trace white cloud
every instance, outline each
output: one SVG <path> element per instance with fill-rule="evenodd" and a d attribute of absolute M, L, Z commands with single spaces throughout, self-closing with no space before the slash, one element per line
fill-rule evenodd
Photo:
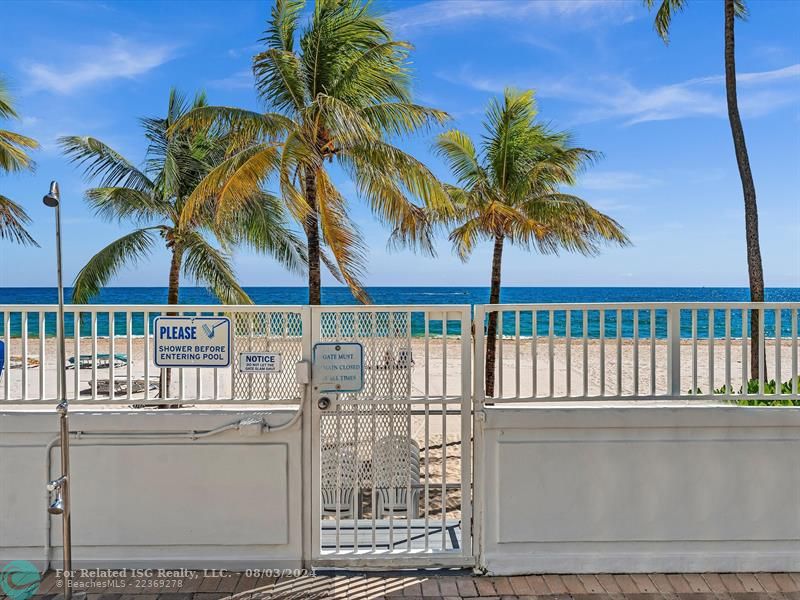
<path fill-rule="evenodd" d="M 46 90 L 62 94 L 69 94 L 98 83 L 120 78 L 133 78 L 151 71 L 174 57 L 175 45 L 136 42 L 115 34 L 106 45 L 83 46 L 59 53 L 62 64 L 30 62 L 22 66 L 29 78 L 30 86 L 35 90 Z"/>
<path fill-rule="evenodd" d="M 237 89 L 249 89 L 254 87 L 254 79 L 252 71 L 248 69 L 244 69 L 227 77 L 209 81 L 208 83 L 209 87 L 228 90 Z"/>
<path fill-rule="evenodd" d="M 649 188 L 662 183 L 657 179 L 633 172 L 619 171 L 592 171 L 583 176 L 579 182 L 579 186 L 586 189 L 603 191 L 618 190 L 635 190 Z"/>
<path fill-rule="evenodd" d="M 588 107 L 579 109 L 575 116 L 575 122 L 589 122 L 607 119 L 622 119 L 629 125 L 645 122 L 704 116 L 723 117 L 727 115 L 723 75 L 690 79 L 683 82 L 647 88 L 639 87 L 622 76 L 591 76 L 580 79 L 574 78 L 549 79 L 528 74 L 500 78 L 496 76 L 488 77 L 477 75 L 467 67 L 455 74 L 440 74 L 440 78 L 482 91 L 500 93 L 507 84 L 525 88 L 534 88 L 539 96 L 557 98 Z M 740 108 L 745 116 L 760 116 L 800 101 L 800 63 L 769 71 L 744 73 L 737 74 Z"/>
<path fill-rule="evenodd" d="M 476 19 L 498 19 L 513 20 L 525 18 L 594 18 L 600 13 L 612 13 L 617 16 L 625 14 L 624 21 L 630 20 L 633 16 L 631 3 L 623 0 L 553 0 L 546 2 L 535 0 L 434 0 L 428 2 L 390 12 L 385 15 L 388 22 L 398 31 L 430 27 Z"/>

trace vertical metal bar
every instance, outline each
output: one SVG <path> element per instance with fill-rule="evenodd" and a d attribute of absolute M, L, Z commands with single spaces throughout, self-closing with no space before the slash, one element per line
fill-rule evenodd
<path fill-rule="evenodd" d="M 91 393 L 91 400 L 97 400 L 97 320 L 97 310 L 93 308 L 90 314 L 91 318 L 91 370 L 92 374 Z"/>
<path fill-rule="evenodd" d="M 28 400 L 28 346 L 29 340 L 28 329 L 28 315 L 27 311 L 21 311 L 21 319 L 22 363 L 21 375 L 22 383 L 22 400 Z"/>
<path fill-rule="evenodd" d="M 115 313 L 112 308 L 109 312 L 109 384 L 109 397 L 113 400 L 115 396 L 115 339 L 114 341 L 115 333 Z M 128 362 L 132 361 L 132 357 L 129 352 L 128 357 Z"/>
<path fill-rule="evenodd" d="M 765 325 L 764 321 L 765 317 L 765 311 L 761 308 L 757 308 L 759 316 L 759 324 L 757 333 L 759 341 L 758 353 L 759 375 L 759 393 L 762 397 L 766 391 L 764 391 L 765 375 L 764 369 L 765 363 L 765 355 L 766 351 L 765 344 Z"/>
<path fill-rule="evenodd" d="M 519 399 L 521 397 L 520 364 L 520 325 L 521 313 L 518 309 L 515 313 L 515 398 Z M 466 336 L 468 332 L 462 331 L 462 336 Z"/>
<path fill-rule="evenodd" d="M 8 311 L 4 311 L 3 315 L 4 335 L 3 333 L 5 347 L 7 355 L 6 358 L 7 364 L 4 370 L 3 384 L 4 388 L 4 400 L 8 401 L 11 400 L 10 391 L 11 367 L 10 361 L 11 343 L 11 338 L 10 334 L 11 326 L 11 313 Z"/>
<path fill-rule="evenodd" d="M 566 374 L 566 396 L 569 397 L 572 395 L 572 372 L 571 349 L 572 342 L 571 339 L 571 312 L 568 308 L 565 312 L 565 352 Z"/>
<path fill-rule="evenodd" d="M 748 367 L 749 363 L 748 348 L 749 327 L 748 326 L 749 311 L 743 307 L 741 316 L 742 322 L 741 349 L 741 358 L 742 384 L 741 393 L 746 396 L 749 392 L 748 384 L 749 380 L 748 374 L 749 372 Z"/>
<path fill-rule="evenodd" d="M 144 397 L 145 401 L 149 400 L 150 392 L 150 317 L 148 310 L 143 310 L 143 331 L 144 337 L 143 344 L 144 354 L 143 352 L 144 368 Z"/>
<path fill-rule="evenodd" d="M 655 398 L 656 392 L 656 310 L 651 308 L 650 313 L 650 349 L 649 347 L 650 355 L 650 396 Z"/>
<path fill-rule="evenodd" d="M 555 394 L 554 385 L 554 327 L 555 311 L 550 309 L 549 314 L 548 337 L 548 355 L 549 359 L 548 364 L 549 375 L 548 373 L 549 389 L 548 397 L 552 398 Z"/>
<path fill-rule="evenodd" d="M 133 325 L 132 311 L 128 310 L 126 314 L 127 354 L 126 372 L 127 388 L 126 398 L 129 403 L 132 399 L 132 374 L 133 352 L 133 333 L 132 329 Z"/>
<path fill-rule="evenodd" d="M 795 308 L 791 308 L 791 328 L 790 332 L 791 338 L 791 388 L 792 394 L 797 395 L 798 393 L 798 375 L 797 371 L 798 365 L 798 331 L 797 314 L 798 312 Z"/>
<path fill-rule="evenodd" d="M 707 395 L 711 396 L 714 394 L 715 376 L 715 312 L 713 308 L 709 308 L 708 311 L 708 383 L 709 389 Z"/>
<path fill-rule="evenodd" d="M 414 361 L 411 337 L 412 333 L 413 313 L 409 310 L 406 325 L 406 347 L 407 355 L 405 360 L 406 382 L 406 396 L 408 400 L 407 411 L 407 428 L 409 440 L 412 436 L 412 408 L 411 404 L 412 388 L 412 370 Z M 419 505 L 418 488 L 412 490 L 412 475 L 410 465 L 409 467 L 408 478 L 407 501 L 407 523 L 408 551 L 410 552 L 412 548 L 411 543 L 411 534 L 412 514 L 418 514 Z M 419 451 L 417 446 L 416 457 L 416 484 L 419 484 L 420 463 Z M 416 503 L 412 512 L 411 508 L 415 496 L 416 498 Z M 411 448 L 409 448 L 409 463 L 411 458 Z"/>
<path fill-rule="evenodd" d="M 774 333 L 775 353 L 775 380 L 776 384 L 775 393 L 780 395 L 782 382 L 781 347 L 782 341 L 781 337 L 782 317 L 782 312 L 780 308 L 776 308 L 774 311 L 775 335 Z"/>
<path fill-rule="evenodd" d="M 377 505 L 377 486 L 376 473 L 373 467 L 371 487 L 371 542 L 372 552 L 374 553 L 377 547 L 376 543 Z M 371 410 L 371 438 L 370 442 L 371 452 L 371 464 L 376 465 L 376 428 L 377 424 L 376 415 L 376 405 L 373 401 L 370 406 Z M 378 359 L 373 355 L 373 361 Z"/>
<path fill-rule="evenodd" d="M 461 403 L 460 408 L 461 430 L 460 483 L 462 527 L 462 552 L 468 556 L 472 556 L 472 509 L 472 424 L 471 420 L 472 412 L 471 368 L 470 353 L 471 345 L 470 308 L 462 310 L 461 341 Z M 520 396 L 519 390 L 517 396 Z"/>
<path fill-rule="evenodd" d="M 729 308 L 725 310 L 725 367 L 724 371 L 725 375 L 725 380 L 724 384 L 725 388 L 725 393 L 728 395 L 732 394 L 731 385 L 731 310 Z"/>
<path fill-rule="evenodd" d="M 430 415 L 429 404 L 430 396 L 430 372 L 429 365 L 430 361 L 429 342 L 429 315 L 427 311 L 424 312 L 424 353 L 425 357 L 424 366 L 425 370 L 424 379 L 424 434 L 425 456 L 424 510 L 425 514 L 424 525 L 424 535 L 425 551 L 429 550 L 429 513 L 430 509 L 429 502 L 430 487 Z"/>
<path fill-rule="evenodd" d="M 622 309 L 617 309 L 616 314 L 616 395 L 621 397 L 623 392 L 622 383 Z"/>
<path fill-rule="evenodd" d="M 681 392 L 681 307 L 673 306 L 669 306 L 667 316 L 667 327 L 668 331 L 667 338 L 667 368 L 668 394 L 672 397 L 679 397 Z M 694 315 L 694 309 L 690 310 Z"/>
<path fill-rule="evenodd" d="M 498 398 L 504 398 L 504 342 L 503 338 L 504 318 L 504 313 L 501 309 L 497 311 L 498 317 L 497 319 L 498 323 L 497 342 L 498 346 L 496 366 L 498 383 Z M 445 328 L 446 326 L 446 322 L 447 314 L 445 311 Z"/>
<path fill-rule="evenodd" d="M 588 342 L 589 338 L 588 329 L 588 321 L 589 311 L 586 309 L 582 309 L 582 347 L 583 351 L 582 356 L 582 379 L 583 383 L 582 388 L 582 397 L 589 398 L 589 380 L 588 373 L 589 369 L 588 364 Z"/>
<path fill-rule="evenodd" d="M 640 376 L 639 353 L 639 313 L 638 309 L 632 309 L 633 325 L 633 383 L 634 387 L 633 396 L 639 396 L 639 382 Z"/>
<path fill-rule="evenodd" d="M 697 309 L 691 309 L 692 325 L 692 388 L 691 393 L 696 396 L 698 387 L 698 313 Z"/>
<path fill-rule="evenodd" d="M 80 392 L 79 390 L 80 382 L 80 314 L 78 310 L 73 311 L 74 361 L 74 399 L 78 401 Z"/>
<path fill-rule="evenodd" d="M 45 399 L 45 382 L 46 360 L 45 346 L 46 344 L 46 333 L 45 329 L 46 325 L 46 315 L 45 311 L 38 312 L 39 319 L 39 395 L 38 397 L 41 401 Z"/>
<path fill-rule="evenodd" d="M 442 464 L 441 501 L 441 548 L 443 552 L 446 548 L 446 513 L 447 497 L 446 492 L 447 470 L 447 410 L 448 406 L 447 401 L 447 324 L 448 314 L 445 308 L 443 326 L 443 383 L 442 414 Z"/>
<path fill-rule="evenodd" d="M 534 307 L 532 311 L 532 338 L 531 342 L 532 362 L 532 398 L 536 398 L 538 395 L 538 334 L 537 311 Z"/>
<path fill-rule="evenodd" d="M 606 326 L 605 315 L 605 309 L 600 309 L 600 331 L 599 335 L 600 351 L 600 396 L 605 396 L 606 392 L 605 355 L 605 330 Z"/>

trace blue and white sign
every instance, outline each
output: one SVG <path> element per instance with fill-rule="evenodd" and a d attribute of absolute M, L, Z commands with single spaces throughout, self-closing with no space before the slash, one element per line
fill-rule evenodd
<path fill-rule="evenodd" d="M 239 371 L 243 373 L 279 373 L 282 369 L 282 357 L 280 353 L 258 352 L 241 352 L 239 355 Z"/>
<path fill-rule="evenodd" d="M 350 342 L 332 342 L 330 343 L 319 343 L 314 346 L 313 353 L 313 384 L 320 392 L 359 392 L 363 387 L 363 348 L 360 343 Z"/>
<path fill-rule="evenodd" d="M 205 317 L 163 316 L 154 320 L 154 363 L 157 367 L 168 368 L 179 368 L 183 367 L 196 368 L 211 368 L 226 367 L 230 365 L 231 325 L 229 317 Z"/>

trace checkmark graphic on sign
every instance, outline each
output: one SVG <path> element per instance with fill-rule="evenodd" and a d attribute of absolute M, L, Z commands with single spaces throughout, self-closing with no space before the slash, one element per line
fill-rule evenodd
<path fill-rule="evenodd" d="M 208 338 L 214 338 L 215 332 L 217 328 L 227 323 L 223 321 L 213 326 L 209 326 L 207 323 L 202 325 L 203 330 Z"/>

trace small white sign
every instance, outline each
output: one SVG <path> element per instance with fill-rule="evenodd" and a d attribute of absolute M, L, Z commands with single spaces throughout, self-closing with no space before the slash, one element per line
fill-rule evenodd
<path fill-rule="evenodd" d="M 280 353 L 257 352 L 241 352 L 239 355 L 239 371 L 243 373 L 277 373 L 282 371 L 282 357 Z"/>
<path fill-rule="evenodd" d="M 329 343 L 319 343 L 314 346 L 313 357 L 313 384 L 320 392 L 359 392 L 363 387 L 363 348 L 360 343 L 348 342 L 331 342 Z"/>
<path fill-rule="evenodd" d="M 230 365 L 230 344 L 231 334 L 230 319 L 226 317 L 202 317 L 162 316 L 154 319 L 154 363 L 157 367 L 168 368 L 179 368 L 183 367 L 196 368 L 211 368 L 226 367 Z"/>

